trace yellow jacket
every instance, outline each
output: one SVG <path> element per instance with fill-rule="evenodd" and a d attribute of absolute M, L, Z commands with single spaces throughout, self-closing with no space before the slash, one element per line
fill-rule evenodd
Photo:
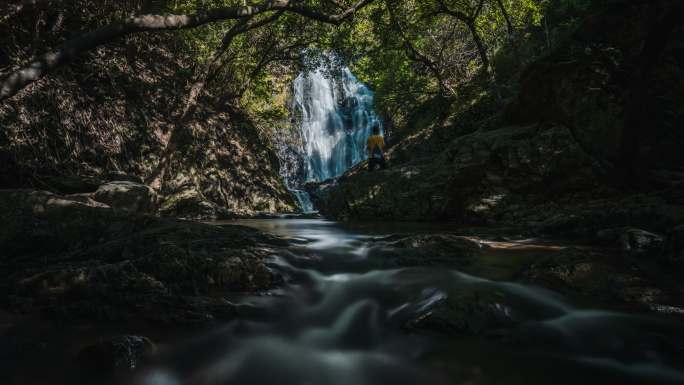
<path fill-rule="evenodd" d="M 367 147 L 369 155 L 372 155 L 374 150 L 378 147 L 381 153 L 384 151 L 385 144 L 383 136 L 379 135 L 372 135 L 368 137 L 367 143 Z"/>

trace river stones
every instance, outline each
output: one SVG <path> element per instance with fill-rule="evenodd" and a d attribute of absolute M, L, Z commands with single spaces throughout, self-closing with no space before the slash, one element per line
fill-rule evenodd
<path fill-rule="evenodd" d="M 662 236 L 640 229 L 629 229 L 624 232 L 620 238 L 620 246 L 624 253 L 631 256 L 636 256 L 652 254 L 657 254 L 662 250 L 663 238 Z"/>
<path fill-rule="evenodd" d="M 658 304 L 667 303 L 673 300 L 672 295 L 677 293 L 670 288 L 664 288 L 660 282 L 652 282 L 645 273 L 634 264 L 627 262 L 623 259 L 616 261 L 608 255 L 598 250 L 574 248 L 567 248 L 556 254 L 547 257 L 524 268 L 518 278 L 523 282 L 546 287 L 567 295 L 591 297 L 593 301 L 601 301 L 619 307 L 643 310 L 650 308 L 654 309 Z"/>
<path fill-rule="evenodd" d="M 405 323 L 404 329 L 408 331 L 426 331 L 442 333 L 452 335 L 478 335 L 487 334 L 498 330 L 511 328 L 517 326 L 522 320 L 521 316 L 511 303 L 510 299 L 503 292 L 490 290 L 466 290 L 466 291 L 441 299 L 424 311 Z"/>
<path fill-rule="evenodd" d="M 369 257 L 383 260 L 387 264 L 399 266 L 425 266 L 440 265 L 452 267 L 462 267 L 470 264 L 487 246 L 471 238 L 449 234 L 415 234 L 411 235 L 394 235 L 374 240 L 370 248 Z"/>
<path fill-rule="evenodd" d="M 136 369 L 140 364 L 142 359 L 156 350 L 154 343 L 148 337 L 133 335 L 122 335 L 100 340 L 83 348 L 77 355 L 76 359 L 82 368 L 87 371 L 98 372 L 105 372 L 128 371 Z"/>
<path fill-rule="evenodd" d="M 211 320 L 216 316 L 223 318 L 234 313 L 232 304 L 208 300 L 223 292 L 234 291 L 254 292 L 270 288 L 276 282 L 265 262 L 275 248 L 283 242 L 256 230 L 238 226 L 221 226 L 136 215 L 101 204 L 39 191 L 22 190 L 0 191 L 0 219 L 9 226 L 0 228 L 0 304 L 13 311 L 41 310 L 55 318 L 83 318 L 110 321 L 144 320 L 168 323 L 181 323 Z M 207 297 L 205 302 L 196 297 Z"/>

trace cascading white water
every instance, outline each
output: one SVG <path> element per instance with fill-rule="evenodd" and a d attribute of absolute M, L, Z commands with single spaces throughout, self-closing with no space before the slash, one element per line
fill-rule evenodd
<path fill-rule="evenodd" d="M 341 175 L 352 166 L 367 158 L 365 145 L 374 123 L 382 124 L 373 109 L 373 92 L 356 78 L 346 66 L 342 68 L 339 76 L 326 76 L 323 65 L 315 70 L 302 73 L 294 80 L 292 110 L 297 118 L 302 138 L 305 161 L 305 181 L 321 181 Z"/>

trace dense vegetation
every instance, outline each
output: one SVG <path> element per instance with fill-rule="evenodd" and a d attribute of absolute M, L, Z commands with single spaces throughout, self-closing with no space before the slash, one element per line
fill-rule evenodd
<path fill-rule="evenodd" d="M 2 21 L 3 41 L 1 71 L 3 100 L 28 86 L 14 101 L 31 94 L 41 83 L 30 85 L 52 70 L 68 71 L 85 60 L 109 58 L 111 63 L 123 60 L 133 68 L 136 62 L 154 60 L 150 48 L 167 47 L 175 58 L 183 60 L 182 68 L 164 74 L 165 78 L 177 77 L 174 101 L 165 101 L 162 94 L 152 102 L 175 111 L 171 138 L 160 155 L 159 164 L 144 176 L 151 181 L 158 178 L 183 135 L 179 133 L 193 120 L 198 99 L 204 104 L 235 106 L 271 126 L 287 118 L 287 85 L 300 68 L 322 52 L 335 52 L 337 62 L 350 65 L 354 73 L 376 91 L 377 107 L 397 141 L 430 122 L 438 110 L 442 116 L 479 108 L 470 118 L 460 119 L 459 125 L 466 126 L 486 115 L 492 116 L 518 94 L 521 70 L 541 57 L 577 49 L 568 42 L 581 24 L 593 15 L 621 13 L 627 8 L 639 8 L 646 16 L 642 34 L 631 41 L 644 51 L 620 52 L 613 42 L 595 42 L 595 49 L 606 51 L 606 60 L 614 60 L 626 78 L 636 79 L 622 103 L 640 105 L 645 97 L 672 100 L 678 95 L 660 89 L 658 95 L 644 95 L 662 52 L 672 48 L 669 43 L 679 23 L 670 17 L 680 6 L 674 1 L 657 1 L 650 4 L 629 4 L 620 1 L 548 0 L 312 1 L 268 1 L 247 6 L 243 1 L 170 1 L 68 2 L 44 0 L 7 3 Z M 630 171 L 622 177 L 634 179 L 640 131 L 648 131 L 644 116 L 629 116 L 609 163 L 618 161 Z M 670 101 L 664 113 L 672 115 L 670 125 L 682 118 L 680 109 Z M 133 15 L 178 15 L 169 18 Z M 161 76 L 162 68 L 151 76 Z"/>
<path fill-rule="evenodd" d="M 678 383 L 682 382 L 684 238 L 684 0 L 12 0 L 0 2 L 0 347 L 0 373 L 8 373 L 8 383 L 138 383 L 125 375 L 150 376 L 143 383 L 271 383 L 275 372 L 283 384 L 345 382 L 350 371 L 357 383 L 434 383 L 432 374 L 444 375 L 450 383 L 489 384 Z M 369 173 L 366 161 L 345 164 L 339 177 L 308 183 L 302 175 L 302 99 L 314 98 L 294 86 L 299 75 L 315 69 L 326 73 L 314 76 L 329 91 L 360 79 L 363 99 L 330 91 L 323 119 L 348 119 L 353 103 L 364 108 L 365 124 L 381 116 L 388 167 Z M 220 332 L 193 336 L 174 346 L 179 325 L 203 325 L 222 320 Z M 336 222 L 314 220 L 300 210 L 307 192 L 321 215 Z M 336 125 L 343 151 L 351 152 L 353 129 Z M 157 353 L 149 338 L 131 334 L 141 333 L 165 344 Z M 425 368 L 429 377 L 412 378 Z M 124 377 L 107 375 L 123 369 Z"/>

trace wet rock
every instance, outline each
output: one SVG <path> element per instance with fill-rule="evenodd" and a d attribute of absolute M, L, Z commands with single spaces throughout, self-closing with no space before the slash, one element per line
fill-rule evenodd
<path fill-rule="evenodd" d="M 620 236 L 620 245 L 623 252 L 628 255 L 633 256 L 653 254 L 659 253 L 661 250 L 664 238 L 659 235 L 644 230 L 636 229 L 628 229 Z"/>
<path fill-rule="evenodd" d="M 91 345 L 85 347 L 78 353 L 76 358 L 78 362 L 84 370 L 94 372 L 105 372 L 128 371 L 136 369 L 141 363 L 145 356 L 154 352 L 156 348 L 153 342 L 144 336 L 122 335 L 107 339 L 103 339 Z"/>
<path fill-rule="evenodd" d="M 157 195 L 155 191 L 148 186 L 142 184 L 129 181 L 114 181 L 102 185 L 93 193 L 92 198 L 97 201 L 109 205 L 112 209 L 135 213 L 145 213 L 152 214 L 156 212 L 157 206 Z"/>
<path fill-rule="evenodd" d="M 470 264 L 487 246 L 475 240 L 466 237 L 449 234 L 421 234 L 419 235 L 395 235 L 375 240 L 369 252 L 369 257 L 384 260 L 387 264 L 399 266 L 418 266 L 441 265 L 455 267 L 460 267 Z"/>
<path fill-rule="evenodd" d="M 522 321 L 521 317 L 509 302 L 505 294 L 493 291 L 467 291 L 461 294 L 442 299 L 416 317 L 408 321 L 404 326 L 408 331 L 429 331 L 455 335 L 480 335 L 514 327 Z"/>

